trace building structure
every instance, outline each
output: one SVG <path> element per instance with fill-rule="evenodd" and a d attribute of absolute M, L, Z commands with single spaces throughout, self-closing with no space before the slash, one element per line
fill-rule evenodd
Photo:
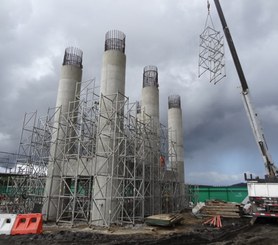
<path fill-rule="evenodd" d="M 169 112 L 169 117 L 174 118 L 174 122 L 169 119 L 169 129 L 159 123 L 159 105 L 158 72 L 156 66 L 146 66 L 143 71 L 143 83 L 141 103 L 131 102 L 125 94 L 125 74 L 126 66 L 125 43 L 125 34 L 119 31 L 113 30 L 106 33 L 102 66 L 100 88 L 96 85 L 94 80 L 82 81 L 82 51 L 75 48 L 66 49 L 59 85 L 56 107 L 49 109 L 46 116 L 37 118 L 37 112 L 25 115 L 22 131 L 22 136 L 19 149 L 24 152 L 23 157 L 18 158 L 16 172 L 21 169 L 20 178 L 14 178 L 10 188 L 18 191 L 12 197 L 20 201 L 26 212 L 42 212 L 45 219 L 59 223 L 65 222 L 73 225 L 77 222 L 85 222 L 89 225 L 104 226 L 108 227 L 114 224 L 133 224 L 144 221 L 144 217 L 155 213 L 172 212 L 179 211 L 182 207 L 183 203 L 181 199 L 182 193 L 183 178 L 179 170 L 183 172 L 183 152 L 182 138 L 172 137 L 167 131 L 177 131 L 182 134 L 181 114 L 180 103 L 179 108 L 171 107 L 180 111 Z M 19 198 L 24 193 L 25 199 Z"/>

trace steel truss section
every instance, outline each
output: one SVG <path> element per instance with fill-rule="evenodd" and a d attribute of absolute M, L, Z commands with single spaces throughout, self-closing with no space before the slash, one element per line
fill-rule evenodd
<path fill-rule="evenodd" d="M 198 71 L 199 77 L 208 71 L 209 71 L 210 75 L 210 82 L 213 82 L 215 84 L 221 80 L 222 78 L 226 76 L 225 68 L 224 51 L 224 39 L 220 32 L 215 30 L 210 14 L 209 12 L 208 14 L 204 30 L 200 35 L 199 52 L 199 67 Z"/>

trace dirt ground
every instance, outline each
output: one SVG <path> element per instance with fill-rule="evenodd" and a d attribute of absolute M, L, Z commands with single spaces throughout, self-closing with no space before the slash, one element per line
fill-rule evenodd
<path fill-rule="evenodd" d="M 181 224 L 174 227 L 167 228 L 142 225 L 119 227 L 112 227 L 109 229 L 100 229 L 96 227 L 90 228 L 83 226 L 72 228 L 68 226 L 57 226 L 53 224 L 44 224 L 43 230 L 43 234 L 37 235 L 24 235 L 10 236 L 0 235 L 0 244 L 14 244 L 18 245 L 28 244 L 59 245 L 57 244 L 90 245 L 99 244 L 103 245 L 130 244 L 138 245 L 153 244 L 215 244 L 219 245 L 242 244 L 250 244 L 254 245 L 258 244 L 271 245 L 278 244 L 278 222 L 275 220 L 258 220 L 252 227 L 250 224 L 250 219 L 246 218 L 234 219 L 222 219 L 223 226 L 221 229 L 201 224 L 208 218 L 199 219 L 195 217 L 190 213 L 184 213 L 184 219 Z"/>

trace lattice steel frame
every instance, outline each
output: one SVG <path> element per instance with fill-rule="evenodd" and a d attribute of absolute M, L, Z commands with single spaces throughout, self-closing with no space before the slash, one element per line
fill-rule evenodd
<path fill-rule="evenodd" d="M 219 31 L 216 31 L 212 22 L 210 14 L 208 14 L 204 30 L 200 35 L 199 52 L 199 58 L 198 71 L 199 77 L 208 71 L 209 71 L 210 75 L 210 82 L 213 82 L 215 84 L 221 80 L 222 78 L 226 76 L 225 66 L 224 53 L 224 38 Z"/>

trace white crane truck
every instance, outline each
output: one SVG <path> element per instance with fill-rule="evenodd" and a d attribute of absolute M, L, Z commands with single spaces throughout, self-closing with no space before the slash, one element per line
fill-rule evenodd
<path fill-rule="evenodd" d="M 242 89 L 242 95 L 244 104 L 251 126 L 254 136 L 263 159 L 266 172 L 265 178 L 261 179 L 257 177 L 255 179 L 251 174 L 248 178 L 245 173 L 245 179 L 247 182 L 248 193 L 250 202 L 252 206 L 252 213 L 253 217 L 252 222 L 256 222 L 255 221 L 257 217 L 278 217 L 278 170 L 273 162 L 271 157 L 269 153 L 264 134 L 259 122 L 258 115 L 254 110 L 250 98 L 250 91 L 241 66 L 234 44 L 221 7 L 219 0 L 214 0 L 215 4 L 223 29 L 235 66 L 238 74 Z"/>

